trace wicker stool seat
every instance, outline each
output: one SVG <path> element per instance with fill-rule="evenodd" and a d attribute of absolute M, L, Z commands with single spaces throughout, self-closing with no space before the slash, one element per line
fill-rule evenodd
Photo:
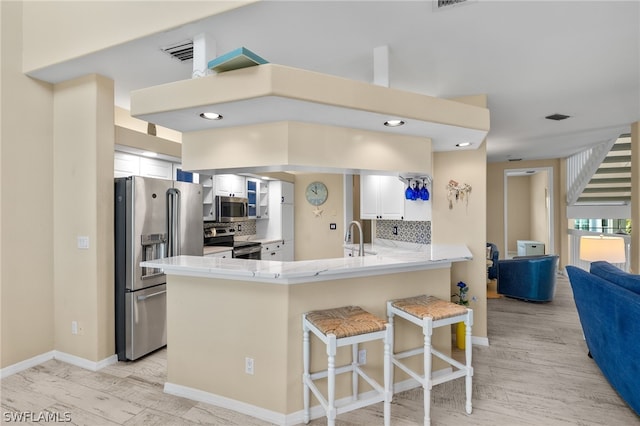
<path fill-rule="evenodd" d="M 387 301 L 387 312 L 389 323 L 393 326 L 394 316 L 398 316 L 422 328 L 424 339 L 424 346 L 397 353 L 393 352 L 393 341 L 392 345 L 392 363 L 421 384 L 424 390 L 424 425 L 430 425 L 430 412 L 431 390 L 432 386 L 462 377 L 466 378 L 466 414 L 472 414 L 472 383 L 473 369 L 471 363 L 472 356 L 471 329 L 473 322 L 473 311 L 465 306 L 442 300 L 432 296 L 421 295 L 413 297 Z M 431 345 L 431 338 L 434 328 L 447 326 L 464 321 L 466 326 L 465 341 L 465 365 L 437 350 Z M 440 375 L 436 378 L 432 378 L 432 356 L 436 356 L 454 367 L 450 373 Z M 423 355 L 424 374 L 420 374 L 407 366 L 402 360 L 417 355 Z"/>
<path fill-rule="evenodd" d="M 357 306 L 347 306 L 338 308 L 314 311 L 303 314 L 303 349 L 304 421 L 306 425 L 310 420 L 310 393 L 312 392 L 322 406 L 326 414 L 328 425 L 334 426 L 336 415 L 379 402 L 384 402 L 384 425 L 390 425 L 391 381 L 391 347 L 392 331 L 391 326 L 386 320 L 379 318 Z M 384 385 L 382 386 L 363 371 L 358 361 L 359 343 L 382 339 L 384 350 L 383 373 Z M 328 356 L 327 369 L 314 373 L 310 372 L 310 332 L 317 336 L 327 347 L 326 352 Z M 352 400 L 337 407 L 335 399 L 335 375 L 352 372 Z M 337 347 L 352 345 L 352 359 L 350 364 L 342 366 L 335 366 Z M 359 376 L 363 378 L 375 391 L 371 397 L 360 398 L 358 387 Z M 325 397 L 313 381 L 327 377 L 327 397 Z"/>

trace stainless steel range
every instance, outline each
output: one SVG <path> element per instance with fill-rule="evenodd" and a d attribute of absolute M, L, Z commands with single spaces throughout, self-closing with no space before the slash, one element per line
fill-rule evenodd
<path fill-rule="evenodd" d="M 218 224 L 205 224 L 204 231 L 204 246 L 217 246 L 234 247 L 232 252 L 233 258 L 261 260 L 261 242 L 251 241 L 239 241 L 235 239 L 235 229 L 228 226 L 222 226 Z"/>

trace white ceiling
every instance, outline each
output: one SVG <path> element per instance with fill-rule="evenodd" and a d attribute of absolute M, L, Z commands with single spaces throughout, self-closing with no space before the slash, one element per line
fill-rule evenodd
<path fill-rule="evenodd" d="M 487 93 L 491 118 L 491 129 L 487 138 L 488 161 L 504 161 L 517 158 L 536 159 L 564 157 L 629 131 L 630 123 L 640 120 L 640 1 L 502 1 L 476 0 L 444 10 L 434 10 L 432 1 L 331 1 L 261 2 L 31 73 L 35 77 L 55 83 L 96 71 L 115 80 L 117 105 L 128 109 L 130 91 L 191 77 L 192 63 L 182 63 L 161 52 L 160 48 L 205 32 L 215 40 L 218 55 L 244 46 L 270 62 L 368 82 L 373 82 L 373 49 L 379 46 L 389 46 L 390 87 L 443 98 Z M 560 112 L 572 117 L 563 121 L 551 121 L 543 117 Z"/>

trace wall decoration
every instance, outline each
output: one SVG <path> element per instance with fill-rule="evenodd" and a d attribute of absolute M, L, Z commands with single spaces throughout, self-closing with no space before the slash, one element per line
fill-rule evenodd
<path fill-rule="evenodd" d="M 460 201 L 465 201 L 468 206 L 469 195 L 472 189 L 472 188 L 469 184 L 463 183 L 461 184 L 453 180 L 449 180 L 449 182 L 447 185 L 447 199 L 449 203 L 449 209 L 453 209 L 453 201 L 457 202 Z"/>
<path fill-rule="evenodd" d="M 305 191 L 305 195 L 306 199 L 311 205 L 318 206 L 324 204 L 328 197 L 328 191 L 327 186 L 322 182 L 316 181 L 310 183 L 307 187 Z"/>

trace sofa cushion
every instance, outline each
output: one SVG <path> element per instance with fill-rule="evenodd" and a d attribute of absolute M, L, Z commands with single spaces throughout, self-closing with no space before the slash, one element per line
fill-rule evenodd
<path fill-rule="evenodd" d="M 633 274 L 625 272 L 609 263 L 605 261 L 597 261 L 591 263 L 590 272 L 593 274 L 629 290 L 640 295 L 640 275 Z"/>

